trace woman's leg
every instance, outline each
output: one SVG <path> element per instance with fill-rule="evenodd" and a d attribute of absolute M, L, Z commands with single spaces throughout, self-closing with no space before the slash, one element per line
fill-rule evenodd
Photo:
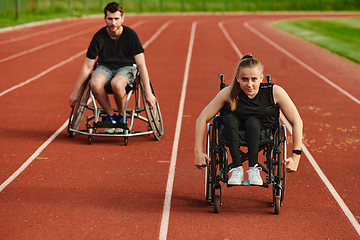
<path fill-rule="evenodd" d="M 237 116 L 230 112 L 226 114 L 225 114 L 223 118 L 224 126 L 224 130 L 225 136 L 230 153 L 233 160 L 233 168 L 237 167 L 242 166 L 242 161 L 240 155 L 240 143 L 239 130 L 241 127 L 241 123 Z"/>
<path fill-rule="evenodd" d="M 245 130 L 246 134 L 246 138 L 248 149 L 249 167 L 254 167 L 258 162 L 258 155 L 260 139 L 260 130 L 263 128 L 260 122 L 257 118 L 253 117 L 251 117 L 246 120 L 243 126 Z"/>

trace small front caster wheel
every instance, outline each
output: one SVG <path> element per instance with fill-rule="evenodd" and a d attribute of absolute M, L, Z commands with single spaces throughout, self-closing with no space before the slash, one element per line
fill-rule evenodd
<path fill-rule="evenodd" d="M 220 203 L 221 205 L 220 201 L 220 197 L 219 195 L 215 195 L 214 198 L 214 211 L 215 213 L 219 213 L 220 209 Z"/>

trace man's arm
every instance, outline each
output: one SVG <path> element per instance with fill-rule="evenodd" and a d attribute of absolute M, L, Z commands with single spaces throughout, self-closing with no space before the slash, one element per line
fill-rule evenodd
<path fill-rule="evenodd" d="M 135 56 L 135 61 L 137 65 L 140 75 L 140 79 L 143 84 L 145 92 L 145 97 L 147 101 L 151 106 L 152 107 L 154 107 L 156 103 L 156 99 L 151 90 L 149 76 L 146 65 L 144 53 L 140 53 Z"/>
<path fill-rule="evenodd" d="M 70 96 L 69 102 L 70 106 L 73 106 L 78 97 L 80 89 L 82 85 L 89 75 L 90 74 L 95 63 L 95 59 L 92 59 L 86 58 L 79 75 L 73 91 Z"/>

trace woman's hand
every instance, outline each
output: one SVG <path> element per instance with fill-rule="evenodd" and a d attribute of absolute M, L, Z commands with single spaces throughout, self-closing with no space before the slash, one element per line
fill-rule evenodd
<path fill-rule="evenodd" d="M 201 152 L 202 153 L 195 153 L 195 164 L 197 168 L 201 170 L 205 167 L 207 166 L 207 162 L 211 160 L 210 159 L 205 153 Z"/>
<path fill-rule="evenodd" d="M 285 161 L 286 165 L 286 171 L 291 173 L 292 172 L 298 171 L 297 170 L 299 164 L 300 158 L 300 157 L 301 156 L 297 155 L 286 159 Z"/>

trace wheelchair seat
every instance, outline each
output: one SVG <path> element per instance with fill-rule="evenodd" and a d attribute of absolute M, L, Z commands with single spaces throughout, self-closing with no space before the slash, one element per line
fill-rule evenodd
<path fill-rule="evenodd" d="M 128 84 L 126 87 L 126 94 L 129 94 L 130 91 L 133 91 L 133 93 L 136 89 L 136 84 L 130 85 Z M 104 87 L 104 88 L 107 94 L 113 94 L 112 88 L 110 84 L 109 84 Z"/>

